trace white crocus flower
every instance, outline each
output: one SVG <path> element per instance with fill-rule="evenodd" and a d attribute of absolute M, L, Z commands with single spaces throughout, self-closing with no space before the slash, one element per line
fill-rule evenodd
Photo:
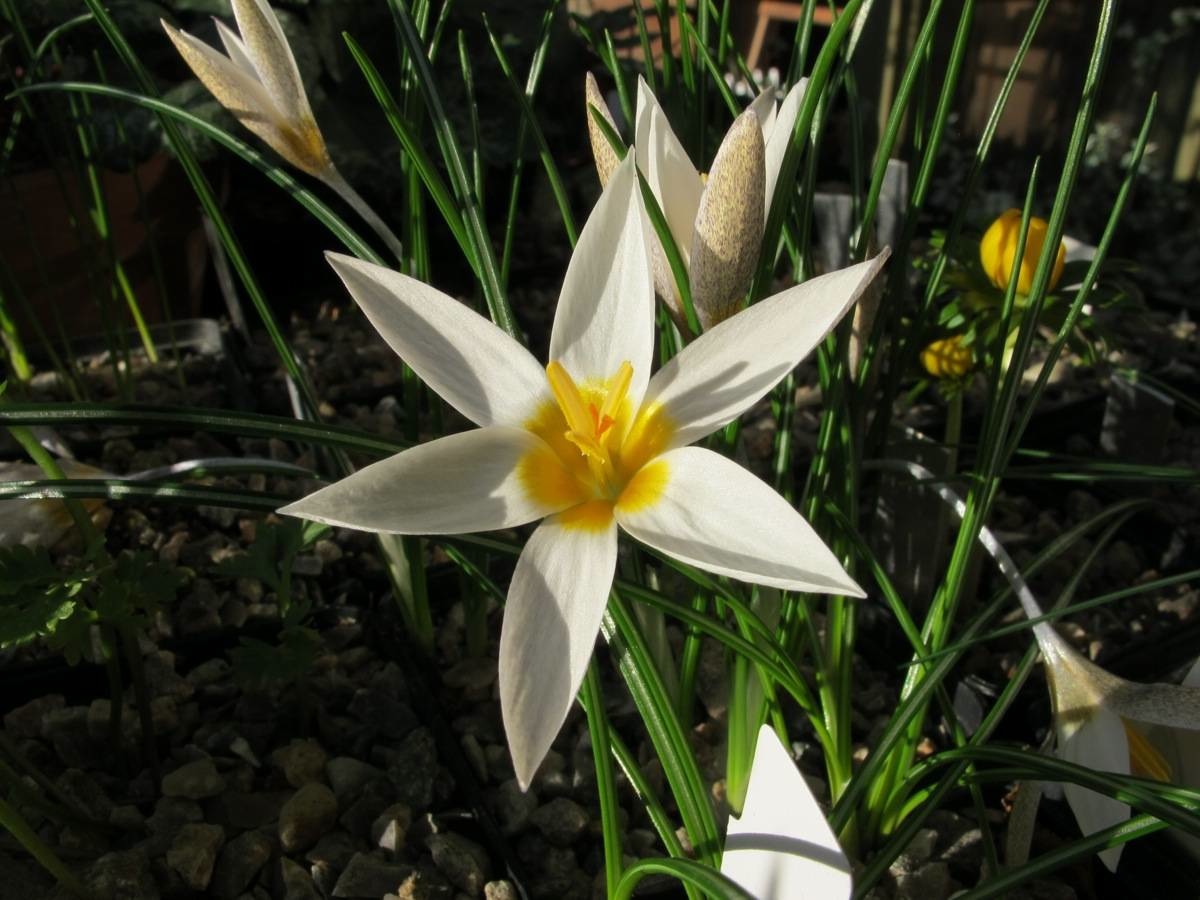
<path fill-rule="evenodd" d="M 375 229 L 394 252 L 400 253 L 400 242 L 335 168 L 314 117 L 296 61 L 278 19 L 266 0 L 231 0 L 240 35 L 218 20 L 214 20 L 225 54 L 160 19 L 163 28 L 188 66 L 214 97 L 246 127 L 294 167 L 318 179 L 336 191 Z"/>
<path fill-rule="evenodd" d="M 1071 647 L 1047 621 L 1034 621 L 1032 628 L 1044 661 L 1052 701 L 1057 757 L 1094 770 L 1153 779 L 1193 787 L 1200 786 L 1200 665 L 1194 666 L 1182 685 L 1133 683 L 1105 671 Z M 1067 781 L 1062 789 L 1084 836 L 1127 820 L 1131 814 L 1128 804 Z M 1044 613 L 1017 566 L 989 527 L 980 528 L 979 540 L 1013 588 L 1027 617 L 1040 620 Z M 931 471 L 907 460 L 876 461 L 871 467 L 905 470 L 951 505 L 960 521 L 965 517 L 966 502 Z M 1119 845 L 1098 853 L 1105 865 L 1115 872 L 1124 845 Z M 1196 842 L 1189 836 L 1190 846 L 1195 848 Z"/>
<path fill-rule="evenodd" d="M 551 335 L 549 364 L 543 367 L 512 338 L 464 305 L 418 280 L 347 256 L 329 254 L 330 261 L 365 314 L 398 355 L 442 398 L 481 428 L 437 439 L 370 466 L 281 510 L 328 524 L 399 534 L 450 534 L 510 528 L 543 518 L 518 560 L 506 603 L 500 646 L 499 681 L 503 717 L 518 781 L 527 787 L 562 723 L 585 673 L 614 577 L 618 526 L 654 549 L 713 572 L 786 589 L 860 595 L 861 591 L 803 518 L 771 488 L 722 455 L 689 445 L 733 420 L 774 386 L 828 333 L 883 264 L 883 257 L 817 278 L 763 301 L 701 337 L 650 378 L 654 339 L 652 278 L 632 157 L 618 167 L 581 234 L 567 270 Z"/>
<path fill-rule="evenodd" d="M 778 106 L 772 89 L 765 90 L 733 123 L 720 144 L 708 176 L 702 176 L 693 165 L 644 79 L 639 78 L 633 154 L 661 209 L 686 268 L 693 304 L 702 327 L 706 329 L 735 313 L 752 278 L 779 173 L 808 80 L 797 82 Z M 653 234 L 655 287 L 678 321 L 682 321 L 682 303 L 674 278 L 658 239 Z M 616 154 L 588 111 L 590 142 L 603 185 L 616 165 Z M 612 126 L 614 120 L 590 72 L 586 80 L 586 103 L 596 108 Z"/>
<path fill-rule="evenodd" d="M 852 896 L 851 868 L 812 792 L 773 729 L 764 724 L 759 733 L 742 816 L 730 817 L 720 871 L 758 900 L 780 900 L 807 897 L 835 900 Z"/>
<path fill-rule="evenodd" d="M 1122 679 L 1093 664 L 1070 646 L 1051 626 L 1044 622 L 1033 626 L 1045 662 L 1053 706 L 1058 757 L 1098 771 L 1108 771 L 1190 786 L 1200 785 L 1200 763 L 1195 756 L 1200 740 L 1200 669 L 1193 669 L 1183 685 L 1135 683 Z M 1129 805 L 1072 783 L 1065 783 L 1062 788 L 1083 834 L 1087 835 L 1129 819 Z M 1124 845 L 1118 845 L 1099 854 L 1106 867 L 1115 872 Z"/>

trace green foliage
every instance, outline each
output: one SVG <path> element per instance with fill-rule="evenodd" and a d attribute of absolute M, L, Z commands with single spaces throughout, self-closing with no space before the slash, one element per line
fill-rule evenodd
<path fill-rule="evenodd" d="M 84 583 L 77 579 L 65 579 L 45 549 L 30 549 L 20 545 L 9 548 L 0 547 L 0 648 L 18 645 L 53 634 L 63 621 L 72 616 L 77 604 L 77 596 Z"/>
<path fill-rule="evenodd" d="M 221 577 L 258 579 L 275 593 L 283 621 L 279 643 L 274 645 L 252 638 L 240 638 L 240 647 L 230 652 L 235 676 L 245 684 L 260 685 L 265 683 L 293 681 L 309 670 L 321 647 L 318 634 L 303 624 L 311 611 L 311 601 L 294 599 L 291 590 L 291 577 L 296 555 L 330 529 L 322 524 L 289 518 L 280 521 L 259 523 L 254 541 L 246 553 L 223 560 L 213 571 Z"/>

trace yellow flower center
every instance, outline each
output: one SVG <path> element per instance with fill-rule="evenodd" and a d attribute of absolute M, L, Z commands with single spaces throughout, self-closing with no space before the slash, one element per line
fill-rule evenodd
<path fill-rule="evenodd" d="M 668 480 L 667 464 L 655 458 L 667 448 L 676 428 L 660 406 L 653 404 L 635 411 L 628 395 L 634 372 L 630 362 L 624 361 L 611 378 L 577 383 L 562 364 L 554 360 L 545 367 L 553 401 L 544 402 L 524 426 L 543 440 L 547 446 L 527 454 L 519 463 L 519 473 L 526 490 L 537 501 L 563 509 L 562 521 L 569 526 L 593 529 L 608 527 L 615 505 L 632 512 L 658 500 Z"/>

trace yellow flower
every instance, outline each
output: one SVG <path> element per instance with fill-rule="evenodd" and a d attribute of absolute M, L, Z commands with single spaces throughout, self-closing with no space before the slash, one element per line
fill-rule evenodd
<path fill-rule="evenodd" d="M 920 354 L 921 363 L 929 374 L 935 377 L 944 379 L 961 378 L 970 372 L 974 366 L 974 354 L 970 347 L 965 345 L 961 334 L 931 342 Z"/>
<path fill-rule="evenodd" d="M 1006 290 L 1012 272 L 1021 223 L 1021 210 L 1009 209 L 998 217 L 987 229 L 980 244 L 980 256 L 983 269 L 993 284 L 1001 290 Z M 1028 294 L 1032 283 L 1033 273 L 1044 244 L 1048 228 L 1046 220 L 1031 216 L 1022 260 L 1020 264 L 1017 288 L 1017 294 Z M 1056 286 L 1062 274 L 1065 260 L 1065 246 L 1060 241 L 1049 285 L 1050 291 Z"/>

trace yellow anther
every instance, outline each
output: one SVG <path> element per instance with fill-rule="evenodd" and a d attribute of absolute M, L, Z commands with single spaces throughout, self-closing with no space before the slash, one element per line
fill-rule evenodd
<path fill-rule="evenodd" d="M 586 434 L 590 431 L 591 419 L 586 405 L 575 383 L 570 375 L 560 363 L 553 361 L 546 366 L 548 382 L 570 430 L 579 434 Z"/>
<path fill-rule="evenodd" d="M 604 402 L 599 412 L 597 425 L 598 433 L 600 433 L 601 425 L 607 421 L 608 425 L 602 425 L 606 428 L 611 425 L 620 409 L 620 405 L 624 401 L 633 377 L 633 367 L 629 361 L 624 361 L 620 366 L 607 391 Z"/>

